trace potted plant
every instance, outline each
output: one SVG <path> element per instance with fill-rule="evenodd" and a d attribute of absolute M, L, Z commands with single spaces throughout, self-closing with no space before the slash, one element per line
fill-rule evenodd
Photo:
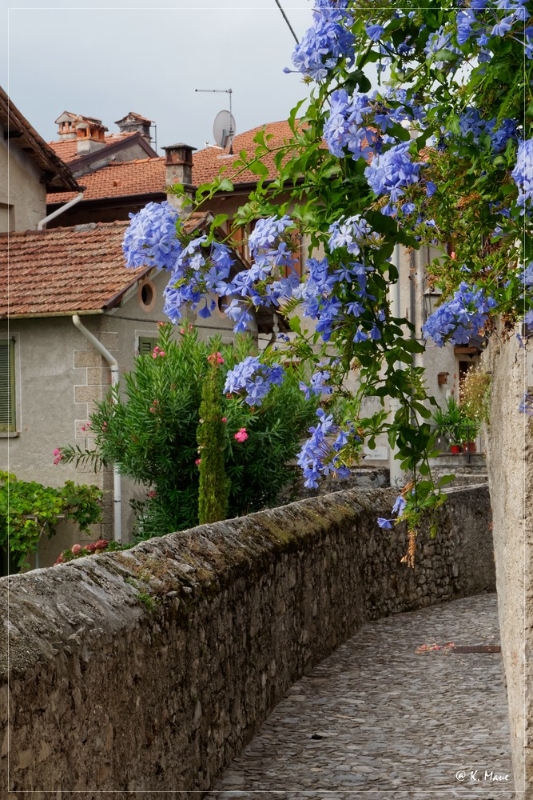
<path fill-rule="evenodd" d="M 457 454 L 461 452 L 465 439 L 466 431 L 464 414 L 462 409 L 454 398 L 450 397 L 447 401 L 445 408 L 437 408 L 433 414 L 433 420 L 436 427 L 436 436 L 444 438 L 449 445 L 452 453 Z"/>

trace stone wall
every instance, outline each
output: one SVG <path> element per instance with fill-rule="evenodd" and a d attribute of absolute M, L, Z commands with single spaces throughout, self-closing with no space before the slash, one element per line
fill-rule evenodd
<path fill-rule="evenodd" d="M 525 792 L 524 797 L 533 797 L 533 694 L 532 690 L 533 656 L 533 434 L 531 418 L 519 412 L 525 391 L 533 392 L 533 342 L 529 341 L 526 348 L 520 347 L 516 337 L 506 341 L 493 337 L 485 361 L 486 366 L 492 373 L 492 384 L 489 435 L 487 439 L 487 462 L 490 492 L 494 516 L 493 531 L 502 650 L 509 706 L 514 781 L 517 792 Z"/>
<path fill-rule="evenodd" d="M 98 791 L 141 792 L 148 798 L 163 790 L 184 799 L 191 790 L 203 790 L 242 749 L 290 685 L 356 631 L 365 620 L 494 589 L 493 558 L 487 488 L 479 487 L 452 492 L 441 514 L 438 539 L 430 540 L 424 531 L 419 535 L 417 562 L 413 570 L 399 562 L 406 549 L 405 530 L 382 531 L 376 524 L 376 516 L 388 516 L 396 493 L 389 489 L 340 492 L 153 540 L 128 551 L 80 559 L 73 563 L 0 580 L 2 625 L 0 677 L 1 784 L 22 799 L 24 791 L 33 791 L 36 799 L 47 796 L 42 792 L 81 791 L 85 800 L 98 800 Z M 9 631 L 9 672 L 6 658 Z"/>

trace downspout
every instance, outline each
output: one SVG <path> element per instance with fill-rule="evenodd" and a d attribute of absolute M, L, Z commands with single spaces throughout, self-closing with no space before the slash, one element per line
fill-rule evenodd
<path fill-rule="evenodd" d="M 80 192 L 77 196 L 72 199 L 38 222 L 37 226 L 37 230 L 42 230 L 48 222 L 60 215 L 76 204 L 84 198 L 84 192 Z"/>
<path fill-rule="evenodd" d="M 74 324 L 82 334 L 95 348 L 103 357 L 109 365 L 111 373 L 111 384 L 113 388 L 118 384 L 119 378 L 119 370 L 117 361 L 94 335 L 82 324 L 78 315 L 74 313 L 72 320 Z M 114 540 L 120 543 L 122 542 L 121 519 L 121 479 L 117 464 L 114 464 L 113 471 L 114 516 Z"/>

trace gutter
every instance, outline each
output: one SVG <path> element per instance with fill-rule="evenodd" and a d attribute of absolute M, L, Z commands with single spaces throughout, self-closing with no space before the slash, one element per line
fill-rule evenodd
<path fill-rule="evenodd" d="M 83 199 L 84 192 L 80 192 L 76 197 L 72 199 L 38 222 L 37 226 L 37 230 L 43 230 L 43 229 L 47 223 L 69 209 Z"/>
<path fill-rule="evenodd" d="M 81 323 L 78 314 L 73 314 L 72 319 L 73 323 L 83 335 L 95 348 L 103 357 L 110 367 L 111 375 L 111 384 L 113 388 L 118 384 L 119 378 L 119 370 L 117 361 L 94 335 Z M 118 469 L 118 465 L 115 463 L 113 469 L 114 534 L 114 540 L 120 543 L 122 542 L 121 513 L 121 477 Z"/>

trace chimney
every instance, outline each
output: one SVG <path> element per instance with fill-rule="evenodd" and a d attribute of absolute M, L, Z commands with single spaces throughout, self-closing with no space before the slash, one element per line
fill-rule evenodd
<path fill-rule="evenodd" d="M 103 125 L 102 121 L 94 118 L 79 116 L 75 124 L 77 144 L 77 152 L 78 156 L 83 156 L 101 149 L 106 145 L 105 133 L 108 129 Z"/>
<path fill-rule="evenodd" d="M 72 140 L 76 139 L 75 123 L 80 118 L 75 114 L 65 111 L 54 121 L 58 126 L 59 141 Z"/>
<path fill-rule="evenodd" d="M 150 134 L 150 127 L 154 122 L 134 112 L 129 112 L 125 117 L 115 123 L 119 128 L 121 133 L 130 133 L 139 132 L 147 142 L 150 145 L 152 138 Z"/>
<path fill-rule="evenodd" d="M 193 152 L 196 148 L 182 143 L 178 143 L 170 146 L 164 147 L 165 153 L 165 175 L 166 185 L 169 186 L 178 183 L 183 185 L 191 197 L 193 186 L 192 182 Z M 177 208 L 183 208 L 183 200 L 171 194 L 167 194 L 168 201 Z"/>

